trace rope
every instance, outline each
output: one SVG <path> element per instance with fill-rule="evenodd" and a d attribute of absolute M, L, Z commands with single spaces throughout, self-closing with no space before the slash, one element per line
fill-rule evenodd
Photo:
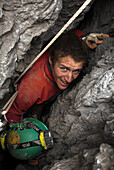
<path fill-rule="evenodd" d="M 49 43 L 38 55 L 32 62 L 32 63 L 28 65 L 28 66 L 24 71 L 15 82 L 14 84 L 18 84 L 17 83 L 21 78 L 33 65 L 44 52 L 47 51 L 47 50 L 56 40 L 67 28 L 78 16 L 88 5 L 92 0 L 86 0 L 85 2 L 78 10 L 69 20 L 63 27 L 55 36 Z"/>
<path fill-rule="evenodd" d="M 14 101 L 17 96 L 18 92 L 17 90 L 13 95 L 8 101 L 5 105 L 0 111 L 1 114 L 4 115 L 7 113 Z"/>
<path fill-rule="evenodd" d="M 57 39 L 67 28 L 82 12 L 89 4 L 92 0 L 86 0 L 84 3 L 68 21 L 62 28 L 49 43 L 38 55 L 32 62 L 32 63 L 28 65 L 28 66 L 24 71 L 17 79 L 14 84 L 15 86 L 17 83 L 23 76 L 33 65 L 40 57 L 46 50 L 47 52 L 47 50 Z M 6 114 L 9 109 L 11 106 L 13 102 L 17 96 L 17 92 L 18 94 L 17 90 L 11 98 L 6 104 L 3 108 L 2 110 L 3 110 L 1 113 L 2 115 Z"/>

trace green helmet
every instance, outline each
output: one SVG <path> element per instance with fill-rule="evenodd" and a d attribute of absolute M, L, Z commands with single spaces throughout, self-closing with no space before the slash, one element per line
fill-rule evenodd
<path fill-rule="evenodd" d="M 53 141 L 50 133 L 48 130 L 48 129 L 43 123 L 36 119 L 32 118 L 25 118 L 17 123 L 13 123 L 11 124 L 6 137 L 6 146 L 9 150 L 12 156 L 18 159 L 23 160 L 33 159 L 41 154 L 42 151 L 51 148 L 53 144 Z"/>

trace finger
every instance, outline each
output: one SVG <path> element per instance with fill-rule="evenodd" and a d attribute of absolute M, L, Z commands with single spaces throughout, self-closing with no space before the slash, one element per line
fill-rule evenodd
<path fill-rule="evenodd" d="M 91 48 L 92 49 L 94 49 L 98 46 L 97 45 L 96 43 L 91 43 L 87 40 L 86 42 L 87 46 Z"/>
<path fill-rule="evenodd" d="M 107 34 L 100 34 L 96 36 L 100 39 L 108 38 L 111 37 Z"/>
<path fill-rule="evenodd" d="M 96 36 L 95 41 L 96 44 L 100 44 L 104 41 L 98 39 Z"/>

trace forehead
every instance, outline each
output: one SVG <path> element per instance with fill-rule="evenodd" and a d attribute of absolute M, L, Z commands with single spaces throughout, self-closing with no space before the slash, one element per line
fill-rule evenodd
<path fill-rule="evenodd" d="M 65 56 L 67 57 L 59 58 L 58 63 L 60 65 L 61 65 L 71 68 L 75 69 L 80 68 L 82 68 L 84 63 L 84 61 L 80 61 L 78 62 L 74 60 L 74 59 L 69 56 Z"/>

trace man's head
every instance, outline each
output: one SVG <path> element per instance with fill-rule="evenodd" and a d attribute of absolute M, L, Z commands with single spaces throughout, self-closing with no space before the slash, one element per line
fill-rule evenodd
<path fill-rule="evenodd" d="M 83 66 L 87 59 L 88 55 L 86 47 L 83 43 L 77 36 L 74 32 L 68 32 L 61 36 L 53 45 L 50 49 L 49 52 L 49 56 L 50 54 L 49 60 L 51 67 L 53 76 L 59 88 L 62 90 L 66 89 L 71 82 L 77 78 Z"/>

